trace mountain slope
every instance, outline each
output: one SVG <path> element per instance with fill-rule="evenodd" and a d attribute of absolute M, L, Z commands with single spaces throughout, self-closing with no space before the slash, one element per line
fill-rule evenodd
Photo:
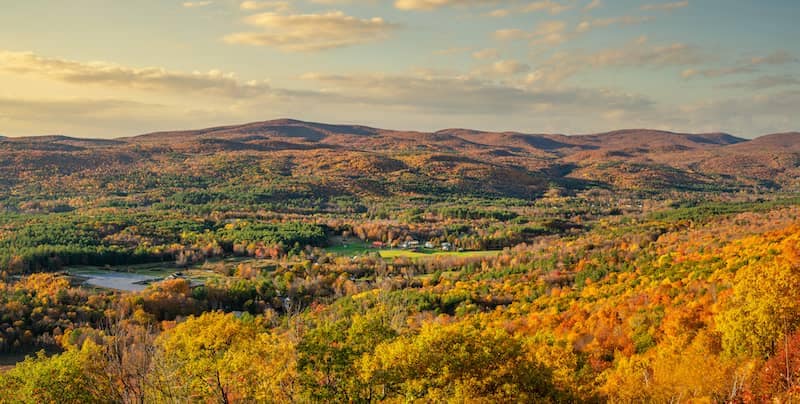
<path fill-rule="evenodd" d="M 431 132 L 397 131 L 357 125 L 337 125 L 282 119 L 276 120 L 193 130 L 160 132 L 112 140 L 81 139 L 57 136 L 0 139 L 0 167 L 10 174 L 7 182 L 23 184 L 27 179 L 53 174 L 91 176 L 101 181 L 113 172 L 115 176 L 183 176 L 199 173 L 213 177 L 235 167 L 267 167 L 267 171 L 291 178 L 293 182 L 334 192 L 365 193 L 372 195 L 446 193 L 532 198 L 554 186 L 567 190 L 594 187 L 659 191 L 729 191 L 757 186 L 792 189 L 799 186 L 797 178 L 800 171 L 800 132 L 767 135 L 750 141 L 722 133 L 689 134 L 643 129 L 630 129 L 594 134 L 575 135 L 480 131 L 454 128 Z"/>

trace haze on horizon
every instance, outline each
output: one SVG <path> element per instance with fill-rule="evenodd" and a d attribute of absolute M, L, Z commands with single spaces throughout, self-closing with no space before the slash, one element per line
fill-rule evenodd
<path fill-rule="evenodd" d="M 287 117 L 312 121 L 361 124 L 384 128 L 430 130 L 452 127 L 574 134 L 638 127 L 686 132 L 727 132 L 743 137 L 800 129 L 800 28 L 794 23 L 800 12 L 797 1 L 691 0 L 269 0 L 265 1 L 93 0 L 60 1 L 35 0 L 4 5 L 0 18 L 0 135 L 64 134 L 81 137 L 119 137 L 159 130 L 195 128 Z"/>

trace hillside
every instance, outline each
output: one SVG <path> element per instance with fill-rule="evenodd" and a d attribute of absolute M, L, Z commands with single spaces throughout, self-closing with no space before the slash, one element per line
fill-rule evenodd
<path fill-rule="evenodd" d="M 797 133 L 767 135 L 748 141 L 724 133 L 686 134 L 640 129 L 581 135 L 504 133 L 486 132 L 464 129 L 447 129 L 431 133 L 388 130 L 354 125 L 333 125 L 282 119 L 278 120 L 195 130 L 162 132 L 111 140 L 85 139 L 57 136 L 0 139 L 0 168 L 13 174 L 4 179 L 4 184 L 24 185 L 23 178 L 48 178 L 57 183 L 75 174 L 102 182 L 105 176 L 180 174 L 188 168 L 212 177 L 238 164 L 259 163 L 307 185 L 355 196 L 445 193 L 533 198 L 554 187 L 568 193 L 589 187 L 657 192 L 708 191 L 731 191 L 761 187 L 790 190 L 797 188 L 796 174 L 800 165 L 800 148 Z"/>

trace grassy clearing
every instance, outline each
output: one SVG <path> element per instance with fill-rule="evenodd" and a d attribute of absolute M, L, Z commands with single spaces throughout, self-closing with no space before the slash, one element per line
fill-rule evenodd
<path fill-rule="evenodd" d="M 386 258 L 408 257 L 409 258 L 425 258 L 435 256 L 473 257 L 488 256 L 493 256 L 498 254 L 502 251 L 493 250 L 495 251 L 450 251 L 428 250 L 417 251 L 392 249 L 390 250 L 380 250 L 381 257 Z"/>
<path fill-rule="evenodd" d="M 354 256 L 363 255 L 369 253 L 379 253 L 382 258 L 389 259 L 400 257 L 415 258 L 428 258 L 434 256 L 474 257 L 479 256 L 493 256 L 499 254 L 501 251 L 443 251 L 436 249 L 423 249 L 419 251 L 396 249 L 378 249 L 374 248 L 370 245 L 359 240 L 350 240 L 353 242 L 345 242 L 340 239 L 331 239 L 331 247 L 325 248 L 326 252 L 342 256 Z"/>
<path fill-rule="evenodd" d="M 352 243 L 350 244 L 345 244 L 337 245 L 326 248 L 326 251 L 333 254 L 345 256 L 363 255 L 363 254 L 376 251 L 363 243 Z"/>

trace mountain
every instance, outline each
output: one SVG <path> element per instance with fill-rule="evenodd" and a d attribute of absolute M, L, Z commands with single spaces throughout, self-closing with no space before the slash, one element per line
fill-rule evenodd
<path fill-rule="evenodd" d="M 326 192 L 377 196 L 393 194 L 404 195 L 443 192 L 473 195 L 535 197 L 554 185 L 568 191 L 590 187 L 660 191 L 730 191 L 760 187 L 791 189 L 800 186 L 800 132 L 765 135 L 750 141 L 723 133 L 681 133 L 644 129 L 628 129 L 602 133 L 576 135 L 481 131 L 455 128 L 431 132 L 389 130 L 357 125 L 336 125 L 287 119 L 269 121 L 192 130 L 160 132 L 110 140 L 50 136 L 19 138 L 0 138 L 0 167 L 12 173 L 9 182 L 19 184 L 32 175 L 55 175 L 90 174 L 102 182 L 106 171 L 118 175 L 212 175 L 233 165 L 254 164 L 292 178 L 299 184 L 314 184 Z"/>

